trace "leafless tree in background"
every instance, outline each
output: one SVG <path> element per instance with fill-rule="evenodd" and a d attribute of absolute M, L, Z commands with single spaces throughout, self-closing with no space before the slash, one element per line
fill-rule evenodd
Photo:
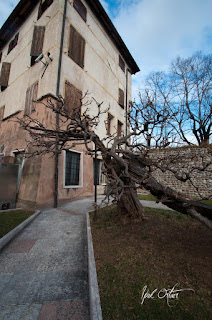
<path fill-rule="evenodd" d="M 168 112 L 170 117 L 167 119 L 166 126 L 172 126 L 173 130 L 172 132 L 178 139 L 178 143 L 182 142 L 182 143 L 190 145 L 200 145 L 209 143 L 212 135 L 212 55 L 204 55 L 200 52 L 196 52 L 192 57 L 184 59 L 179 57 L 172 62 L 168 73 L 162 72 L 155 72 L 150 74 L 147 78 L 145 94 L 140 98 L 146 97 L 146 91 L 151 98 L 154 106 L 153 111 L 156 109 L 160 113 L 162 107 Z"/>

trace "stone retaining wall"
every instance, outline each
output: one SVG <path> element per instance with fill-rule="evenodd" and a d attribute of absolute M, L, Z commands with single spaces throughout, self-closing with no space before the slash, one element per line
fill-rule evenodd
<path fill-rule="evenodd" d="M 182 182 L 175 178 L 174 174 L 170 171 L 162 172 L 158 169 L 154 172 L 154 177 L 162 184 L 170 187 L 186 196 L 190 198 L 200 198 L 199 192 L 202 197 L 209 197 L 212 193 L 212 147 L 189 147 L 187 148 L 178 148 L 172 149 L 156 150 L 152 151 L 150 157 L 155 160 L 157 159 L 159 163 L 168 164 L 169 160 L 167 159 L 172 159 L 173 161 L 172 167 L 180 173 L 183 171 L 188 172 L 192 168 L 197 167 L 201 168 L 204 164 L 210 162 L 210 166 L 204 171 L 200 171 L 196 169 L 190 174 L 192 182 L 188 181 L 186 182 Z M 198 191 L 194 188 L 197 187 Z"/>

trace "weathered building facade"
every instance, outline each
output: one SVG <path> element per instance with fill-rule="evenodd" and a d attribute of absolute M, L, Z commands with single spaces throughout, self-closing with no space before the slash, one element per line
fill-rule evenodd
<path fill-rule="evenodd" d="M 104 102 L 105 108 L 110 104 L 110 111 L 103 115 L 97 129 L 97 133 L 102 138 L 109 134 L 126 132 L 126 109 L 131 98 L 131 75 L 139 71 L 138 67 L 98 0 L 92 1 L 47 0 L 39 1 L 21 0 L 0 30 L 0 141 L 0 157 L 11 156 L 18 159 L 20 166 L 18 201 L 40 204 L 53 201 L 55 189 L 55 159 L 47 155 L 24 160 L 27 145 L 28 135 L 13 121 L 17 116 L 21 117 L 25 114 L 29 114 L 43 122 L 50 122 L 55 123 L 55 116 L 46 110 L 42 102 L 51 97 L 63 96 L 70 111 L 73 101 L 87 92 L 99 102 Z M 58 171 L 58 199 L 63 200 L 93 194 L 93 159 L 85 154 L 83 146 L 73 150 L 66 150 L 59 156 Z M 94 115 L 97 110 L 95 106 L 90 112 Z M 38 99 L 38 103 L 33 102 Z"/>

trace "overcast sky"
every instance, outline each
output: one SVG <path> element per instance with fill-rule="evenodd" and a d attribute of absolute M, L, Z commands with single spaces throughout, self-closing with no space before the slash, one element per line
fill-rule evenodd
<path fill-rule="evenodd" d="M 200 50 L 207 54 L 212 52 L 212 0 L 100 0 L 108 14 L 127 46 L 141 70 L 142 71 L 133 77 L 133 85 L 134 83 L 133 95 L 142 84 L 142 81 L 149 72 L 154 71 L 167 69 L 170 61 L 179 55 L 186 57 L 192 55 L 195 51 Z M 3 24 L 5 20 L 18 2 L 18 0 L 0 0 L 0 24 Z"/>

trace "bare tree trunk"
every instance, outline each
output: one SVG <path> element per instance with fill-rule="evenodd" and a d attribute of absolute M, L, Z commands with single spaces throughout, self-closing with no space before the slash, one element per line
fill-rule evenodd
<path fill-rule="evenodd" d="M 127 224 L 133 222 L 140 222 L 144 217 L 144 209 L 139 200 L 135 187 L 129 185 L 128 188 L 126 185 L 122 191 L 122 194 L 120 198 L 117 202 L 118 213 L 119 217 L 123 224 Z"/>

